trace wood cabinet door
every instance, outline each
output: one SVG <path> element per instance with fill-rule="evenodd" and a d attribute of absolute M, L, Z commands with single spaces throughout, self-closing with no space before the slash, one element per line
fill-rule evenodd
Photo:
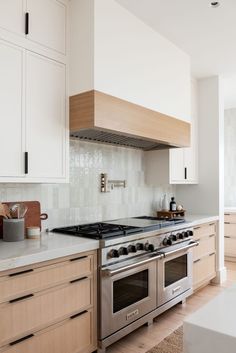
<path fill-rule="evenodd" d="M 0 149 L 1 153 L 0 176 L 3 177 L 18 177 L 23 175 L 24 169 L 23 165 L 24 161 L 23 154 L 24 156 L 24 128 L 22 86 L 23 82 L 23 72 L 24 50 L 18 47 L 11 45 L 4 41 L 0 41 L 0 119 L 1 123 L 0 134 Z"/>
<path fill-rule="evenodd" d="M 60 53 L 65 54 L 66 48 L 66 6 L 59 1 L 55 0 L 27 0 L 27 11 L 29 14 L 29 33 L 27 36 L 27 38 L 50 49 L 57 51 Z"/>
<path fill-rule="evenodd" d="M 26 62 L 26 141 L 29 165 L 28 163 L 29 177 L 44 181 L 45 179 L 56 178 L 61 178 L 65 177 L 65 168 L 67 132 L 65 81 L 65 66 L 42 56 L 27 51 Z"/>
<path fill-rule="evenodd" d="M 0 28 L 11 32 L 23 36 L 25 35 L 25 8 L 24 3 L 25 5 L 25 0 L 0 0 Z"/>

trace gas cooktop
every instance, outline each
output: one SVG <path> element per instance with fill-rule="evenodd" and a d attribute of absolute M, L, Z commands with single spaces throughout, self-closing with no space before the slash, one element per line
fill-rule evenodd
<path fill-rule="evenodd" d="M 96 239 L 106 239 L 115 237 L 126 236 L 131 234 L 160 229 L 169 226 L 185 222 L 184 218 L 172 219 L 162 219 L 155 217 L 143 216 L 138 217 L 121 219 L 105 222 L 100 222 L 88 224 L 71 226 L 59 228 L 55 228 L 51 231 L 54 232 L 70 235 L 84 237 Z"/>

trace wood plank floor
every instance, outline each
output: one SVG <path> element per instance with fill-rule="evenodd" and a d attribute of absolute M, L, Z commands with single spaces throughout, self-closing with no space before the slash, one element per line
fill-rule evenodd
<path fill-rule="evenodd" d="M 168 335 L 176 329 L 183 323 L 183 319 L 188 315 L 193 312 L 206 303 L 219 293 L 226 287 L 230 286 L 234 282 L 236 282 L 236 263 L 230 262 L 226 262 L 227 272 L 227 281 L 222 286 L 210 285 L 206 286 L 187 299 L 187 303 L 184 305 L 179 304 L 156 318 L 152 326 L 143 326 L 114 344 L 107 348 L 107 353 L 144 353 L 151 348 L 163 340 Z"/>

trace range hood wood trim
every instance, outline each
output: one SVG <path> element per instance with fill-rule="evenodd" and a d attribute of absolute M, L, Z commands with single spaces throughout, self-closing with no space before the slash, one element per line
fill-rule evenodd
<path fill-rule="evenodd" d="M 93 90 L 70 97 L 70 131 L 75 132 L 84 129 L 94 129 L 112 132 L 118 134 L 147 140 L 156 141 L 162 144 L 168 145 L 172 147 L 190 147 L 190 131 L 191 127 L 189 123 L 129 102 L 98 91 Z"/>

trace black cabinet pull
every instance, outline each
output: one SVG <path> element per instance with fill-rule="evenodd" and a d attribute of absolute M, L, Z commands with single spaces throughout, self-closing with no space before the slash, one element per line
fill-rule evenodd
<path fill-rule="evenodd" d="M 31 338 L 34 337 L 34 334 L 29 334 L 31 335 L 28 335 L 24 337 L 10 343 L 10 347 L 11 346 L 15 345 L 23 341 Z"/>
<path fill-rule="evenodd" d="M 28 174 L 28 152 L 25 152 L 25 174 Z"/>
<path fill-rule="evenodd" d="M 75 261 L 79 261 L 79 260 L 87 258 L 89 256 L 83 256 L 79 257 L 70 259 L 71 262 Z"/>
<path fill-rule="evenodd" d="M 9 303 L 13 303 L 27 299 L 34 296 L 34 294 L 30 294 L 28 295 L 22 296 L 22 297 L 10 300 Z"/>
<path fill-rule="evenodd" d="M 87 310 L 84 311 L 80 313 L 78 313 L 76 314 L 71 316 L 70 319 L 73 319 L 82 315 L 88 312 Z"/>
<path fill-rule="evenodd" d="M 187 178 L 187 167 L 185 167 L 185 181 Z"/>
<path fill-rule="evenodd" d="M 29 270 L 22 271 L 15 273 L 10 274 L 9 277 L 13 277 L 24 274 L 35 271 L 32 269 L 27 269 Z"/>
<path fill-rule="evenodd" d="M 87 279 L 89 277 L 84 277 L 80 278 L 73 280 L 70 281 L 71 284 L 77 282 Z"/>
<path fill-rule="evenodd" d="M 29 33 L 29 14 L 27 11 L 25 14 L 25 34 L 28 35 Z"/>

